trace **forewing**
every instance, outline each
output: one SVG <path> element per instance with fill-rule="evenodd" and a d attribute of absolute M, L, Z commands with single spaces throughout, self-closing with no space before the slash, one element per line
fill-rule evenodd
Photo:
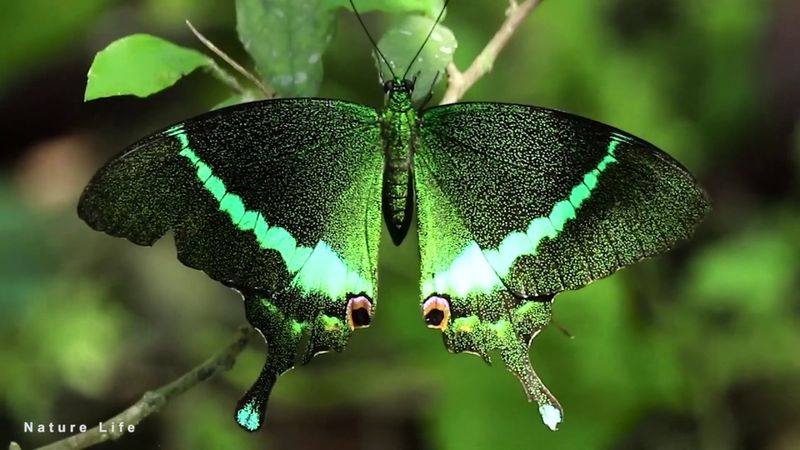
<path fill-rule="evenodd" d="M 577 289 L 624 266 L 671 248 L 677 241 L 689 237 L 708 210 L 707 197 L 691 175 L 679 163 L 650 144 L 606 125 L 565 113 L 527 106 L 491 103 L 464 103 L 428 109 L 423 115 L 415 166 L 422 276 L 421 287 L 423 302 L 444 297 L 450 310 L 449 322 L 441 325 L 448 349 L 483 354 L 499 349 L 508 367 L 521 379 L 530 398 L 538 401 L 545 422 L 553 428 L 562 418 L 559 406 L 534 375 L 526 356 L 531 337 L 550 319 L 549 304 L 554 294 L 567 289 Z"/>
<path fill-rule="evenodd" d="M 243 292 L 249 321 L 265 335 L 271 353 L 261 380 L 242 400 L 236 417 L 241 426 L 252 430 L 261 425 L 267 395 L 276 377 L 293 366 L 302 335 L 312 335 L 304 354 L 307 360 L 317 352 L 343 348 L 352 329 L 369 323 L 376 294 L 376 266 L 380 227 L 380 191 L 383 163 L 376 112 L 372 108 L 345 102 L 315 99 L 284 99 L 245 104 L 205 114 L 174 126 L 138 142 L 99 171 L 84 191 L 78 209 L 80 216 L 95 229 L 126 238 L 140 245 L 151 245 L 168 230 L 174 230 L 179 259 L 188 266 L 205 271 L 209 276 Z"/>
<path fill-rule="evenodd" d="M 417 154 L 416 171 L 426 171 L 462 222 L 469 238 L 481 249 L 486 260 L 507 287 L 520 296 L 539 296 L 579 288 L 624 266 L 669 249 L 678 241 L 689 237 L 709 209 L 706 196 L 693 177 L 678 162 L 648 143 L 611 127 L 583 118 L 561 112 L 527 106 L 490 103 L 466 103 L 433 108 L 425 112 L 421 129 L 422 147 Z M 442 260 L 426 286 L 429 291 L 452 290 L 463 294 L 472 290 L 494 290 L 495 286 L 486 285 L 457 272 L 446 272 L 459 257 L 454 254 L 450 261 Z"/>

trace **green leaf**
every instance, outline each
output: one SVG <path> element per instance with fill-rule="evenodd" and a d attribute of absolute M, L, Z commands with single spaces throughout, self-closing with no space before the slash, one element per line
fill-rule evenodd
<path fill-rule="evenodd" d="M 316 95 L 322 80 L 323 68 L 321 58 L 331 39 L 335 15 L 325 7 L 325 0 L 236 0 L 237 30 L 241 41 L 254 60 L 259 72 L 268 85 L 274 89 L 279 95 L 289 97 Z"/>
<path fill-rule="evenodd" d="M 394 14 L 419 13 L 424 14 L 432 18 L 436 18 L 443 6 L 443 0 L 354 0 L 356 7 L 360 13 L 368 12 L 376 10 Z M 343 7 L 350 9 L 350 4 L 349 0 L 326 0 L 326 5 L 329 9 L 333 9 Z"/>
<path fill-rule="evenodd" d="M 144 34 L 135 34 L 116 40 L 97 54 L 89 71 L 85 97 L 86 101 L 104 97 L 123 95 L 134 95 L 140 97 L 145 97 L 171 86 L 182 77 L 203 66 L 211 64 L 211 59 L 197 51 L 181 47 L 157 37 Z"/>
<path fill-rule="evenodd" d="M 415 101 L 424 98 L 433 87 L 434 79 L 438 82 L 443 81 L 446 68 L 453 60 L 453 55 L 458 45 L 456 39 L 451 30 L 439 23 L 433 31 L 430 38 L 413 64 L 412 59 L 422 45 L 426 37 L 434 25 L 434 20 L 426 17 L 416 16 L 409 16 L 402 20 L 386 32 L 379 41 L 378 46 L 391 65 L 392 71 L 382 61 L 380 65 L 381 77 L 385 80 L 393 78 L 392 70 L 396 76 L 401 77 L 407 72 L 407 77 L 412 78 L 419 73 L 416 80 L 416 88 L 413 95 Z M 407 70 L 408 63 L 412 63 L 411 68 Z M 374 54 L 376 60 L 380 61 L 379 56 Z"/>

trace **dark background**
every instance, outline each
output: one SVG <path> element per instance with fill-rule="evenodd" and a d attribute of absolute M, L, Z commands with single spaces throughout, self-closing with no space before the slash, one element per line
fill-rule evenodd
<path fill-rule="evenodd" d="M 609 123 L 655 143 L 689 167 L 709 191 L 715 209 L 694 238 L 674 251 L 557 298 L 554 317 L 577 337 L 571 341 L 551 326 L 535 341 L 531 352 L 535 367 L 565 408 L 565 422 L 556 434 L 546 429 L 514 378 L 498 366 L 489 367 L 473 356 L 447 354 L 438 333 L 425 329 L 419 318 L 416 240 L 410 239 L 400 248 L 382 244 L 380 310 L 372 327 L 355 334 L 345 354 L 323 356 L 281 378 L 275 389 L 263 432 L 242 433 L 231 420 L 235 401 L 257 375 L 264 358 L 262 342 L 252 345 L 230 372 L 179 397 L 120 441 L 99 446 L 110 449 L 176 448 L 369 449 L 794 449 L 800 448 L 800 90 L 800 1 L 784 0 L 546 0 L 522 26 L 489 75 L 468 92 L 466 99 L 528 103 L 567 110 Z M 3 40 L 0 62 L 0 446 L 14 439 L 27 449 L 65 436 L 23 434 L 23 421 L 96 424 L 134 403 L 144 392 L 169 382 L 227 344 L 244 315 L 237 295 L 176 262 L 171 238 L 145 249 L 92 231 L 74 214 L 78 195 L 91 174 L 109 157 L 148 132 L 210 108 L 227 96 L 225 87 L 201 71 L 149 99 L 118 98 L 82 103 L 86 74 L 94 53 L 123 35 L 145 31 L 201 50 L 182 21 L 187 17 L 238 61 L 248 61 L 235 36 L 233 4 L 208 0 L 33 0 L 4 3 L 0 24 Z M 321 94 L 379 106 L 383 100 L 367 41 L 352 15 L 342 12 L 325 62 L 326 74 Z M 464 69 L 502 23 L 505 1 L 454 1 L 445 23 L 458 37 L 457 65 Z M 386 16 L 368 14 L 370 28 L 381 31 Z"/>

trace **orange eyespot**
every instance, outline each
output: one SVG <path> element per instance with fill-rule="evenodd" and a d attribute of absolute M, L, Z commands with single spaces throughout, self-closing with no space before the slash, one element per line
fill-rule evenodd
<path fill-rule="evenodd" d="M 448 300 L 442 297 L 436 296 L 431 296 L 424 302 L 422 310 L 424 319 L 428 327 L 439 329 L 443 331 L 447 328 L 450 318 L 450 308 Z"/>
<path fill-rule="evenodd" d="M 359 328 L 367 327 L 370 325 L 373 312 L 373 305 L 367 297 L 362 295 L 363 296 L 354 297 L 349 300 L 347 306 L 347 316 L 348 324 L 352 330 Z"/>

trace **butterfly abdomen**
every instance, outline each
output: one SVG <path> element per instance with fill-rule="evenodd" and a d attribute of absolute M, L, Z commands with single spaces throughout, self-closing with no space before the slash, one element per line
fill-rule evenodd
<path fill-rule="evenodd" d="M 382 118 L 382 134 L 385 158 L 385 165 L 382 192 L 383 215 L 393 241 L 397 246 L 401 243 L 408 231 L 413 211 L 413 166 L 414 140 L 417 136 L 416 130 L 416 115 L 414 110 L 400 111 L 387 109 Z"/>

